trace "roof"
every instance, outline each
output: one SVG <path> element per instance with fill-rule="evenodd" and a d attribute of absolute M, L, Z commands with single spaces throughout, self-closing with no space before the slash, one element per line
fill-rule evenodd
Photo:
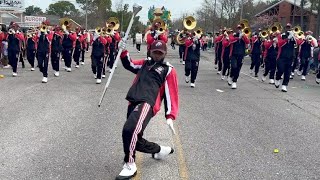
<path fill-rule="evenodd" d="M 255 17 L 256 17 L 271 9 L 275 7 L 281 3 L 283 2 L 287 2 L 293 5 L 300 7 L 300 5 L 301 1 L 299 0 L 280 0 L 280 1 L 276 3 L 264 10 L 255 15 Z M 312 10 L 314 11 L 312 11 L 308 10 L 309 7 L 310 9 L 310 3 L 307 4 L 303 7 L 307 9 L 305 9 L 306 10 L 310 12 L 312 12 L 312 13 L 317 15 L 318 14 L 317 11 Z"/>

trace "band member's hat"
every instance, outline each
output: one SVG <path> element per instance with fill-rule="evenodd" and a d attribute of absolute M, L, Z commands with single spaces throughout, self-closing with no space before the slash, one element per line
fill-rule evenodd
<path fill-rule="evenodd" d="M 287 22 L 286 27 L 291 27 L 292 26 L 289 22 L 288 24 Z"/>
<path fill-rule="evenodd" d="M 167 47 L 165 42 L 161 40 L 158 40 L 154 41 L 151 45 L 150 50 L 151 52 L 155 51 L 159 51 L 163 53 L 166 53 L 167 51 Z"/>

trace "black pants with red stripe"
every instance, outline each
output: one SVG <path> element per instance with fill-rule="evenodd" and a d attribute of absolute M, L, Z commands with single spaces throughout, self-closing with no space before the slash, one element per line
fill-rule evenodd
<path fill-rule="evenodd" d="M 145 129 L 150 120 L 153 116 L 153 108 L 149 104 L 145 102 L 133 104 L 128 105 L 127 120 L 124 125 L 122 133 L 123 145 L 124 152 L 125 154 L 124 161 L 132 163 L 135 162 L 135 151 L 152 154 L 160 152 L 160 146 L 157 144 L 146 140 L 142 137 Z"/>
<path fill-rule="evenodd" d="M 252 62 L 250 68 L 252 71 L 253 69 L 254 68 L 255 75 L 257 75 L 259 71 L 259 69 L 261 62 L 261 54 L 257 53 L 251 55 Z"/>
<path fill-rule="evenodd" d="M 238 79 L 240 74 L 241 68 L 243 64 L 243 60 L 244 56 L 242 55 L 232 55 L 231 58 L 231 71 L 230 76 L 233 80 L 233 82 L 237 82 Z"/>

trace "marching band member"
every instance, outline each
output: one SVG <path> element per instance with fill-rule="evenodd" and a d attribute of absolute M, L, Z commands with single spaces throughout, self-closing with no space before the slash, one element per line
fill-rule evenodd
<path fill-rule="evenodd" d="M 287 31 L 284 33 L 278 36 L 278 45 L 277 64 L 277 68 L 275 85 L 277 89 L 278 87 L 279 89 L 281 76 L 284 75 L 283 77 L 282 88 L 282 92 L 287 92 L 287 88 L 290 78 L 291 70 L 291 66 L 293 61 L 294 55 L 294 50 L 296 42 L 295 37 L 294 39 L 294 34 L 291 30 L 291 25 L 289 22 L 286 26 Z"/>
<path fill-rule="evenodd" d="M 265 50 L 263 54 L 265 65 L 265 71 L 262 77 L 262 82 L 266 81 L 266 77 L 269 73 L 269 84 L 273 84 L 275 83 L 274 79 L 276 68 L 276 61 L 278 48 L 277 45 L 277 40 L 275 35 L 274 34 L 270 34 L 267 40 L 264 41 L 263 44 Z"/>
<path fill-rule="evenodd" d="M 107 65 L 109 68 L 109 72 L 111 72 L 111 70 L 113 67 L 115 60 L 116 55 L 117 57 L 118 46 L 118 42 L 120 42 L 121 38 L 119 32 L 118 32 L 114 30 L 112 32 L 111 30 L 111 35 L 112 41 L 109 45 L 109 52 L 110 50 L 109 57 L 109 62 L 108 60 Z"/>
<path fill-rule="evenodd" d="M 307 71 L 309 67 L 309 63 L 312 58 L 313 60 L 313 49 L 318 46 L 317 41 L 313 39 L 314 38 L 310 35 L 311 33 L 307 31 L 306 34 L 307 35 L 305 39 L 303 39 L 299 47 L 299 57 L 301 61 L 301 65 L 299 69 L 300 73 L 302 70 L 302 73 L 301 80 L 305 81 L 306 79 Z"/>
<path fill-rule="evenodd" d="M 250 49 L 251 54 L 251 58 L 252 62 L 250 68 L 250 74 L 252 74 L 253 70 L 254 67 L 255 69 L 254 68 L 255 76 L 256 77 L 258 77 L 258 74 L 261 62 L 261 56 L 262 52 L 261 49 L 262 41 L 260 37 L 259 37 L 257 33 L 253 33 L 253 35 L 251 39 L 251 51 Z"/>
<path fill-rule="evenodd" d="M 150 48 L 152 43 L 157 40 L 161 40 L 165 42 L 166 44 L 168 40 L 166 33 L 161 33 L 159 32 L 161 31 L 157 30 L 160 26 L 160 24 L 159 23 L 155 23 L 151 29 L 150 33 L 147 34 L 147 57 L 150 57 Z"/>
<path fill-rule="evenodd" d="M 109 35 L 107 35 L 103 38 L 105 38 L 107 43 L 106 42 L 105 49 L 105 53 L 103 65 L 102 74 L 102 78 L 105 78 L 106 77 L 105 73 L 106 67 L 106 65 L 108 61 L 110 53 L 110 45 L 112 42 L 112 37 Z"/>
<path fill-rule="evenodd" d="M 222 69 L 222 51 L 223 47 L 222 43 L 224 38 L 224 35 L 221 29 L 219 34 L 219 32 L 216 33 L 216 36 L 214 40 L 215 46 L 215 69 L 218 69 L 217 75 L 218 73 L 219 75 Z"/>
<path fill-rule="evenodd" d="M 231 69 L 230 68 L 230 40 L 229 36 L 232 36 L 231 32 L 229 31 L 224 30 L 223 33 L 223 37 L 221 42 L 222 43 L 218 45 L 221 46 L 222 51 L 221 52 L 218 58 L 220 58 L 220 62 L 219 63 L 221 62 L 222 70 L 221 79 L 224 80 L 226 75 L 227 70 Z"/>
<path fill-rule="evenodd" d="M 182 63 L 184 65 L 185 64 L 184 57 L 186 47 L 185 44 L 179 44 L 179 53 L 180 63 Z M 183 35 L 182 33 L 180 38 L 186 38 L 188 37 L 184 37 L 184 33 Z M 180 31 L 178 29 L 178 35 Z"/>
<path fill-rule="evenodd" d="M 95 33 L 93 39 L 92 50 L 91 55 L 92 63 L 91 68 L 92 66 L 92 71 L 94 75 L 97 80 L 96 81 L 97 84 L 101 84 L 102 70 L 103 62 L 105 54 L 105 50 L 107 42 L 107 40 L 99 34 L 97 33 Z"/>
<path fill-rule="evenodd" d="M 42 83 L 47 83 L 48 72 L 48 68 L 49 56 L 51 49 L 51 43 L 53 36 L 53 32 L 46 29 L 44 30 L 43 28 L 47 25 L 42 25 L 42 27 L 38 35 L 37 46 L 37 57 L 39 69 L 42 74 L 43 74 Z"/>
<path fill-rule="evenodd" d="M 75 62 L 76 63 L 75 68 L 79 68 L 80 61 L 80 57 L 82 49 L 83 42 L 85 42 L 85 38 L 84 34 L 83 36 L 79 27 L 77 27 L 76 30 L 76 37 L 77 35 L 74 47 L 73 57 Z"/>
<path fill-rule="evenodd" d="M 17 29 L 18 28 L 16 24 L 12 22 L 9 28 L 9 32 L 7 37 L 8 45 L 8 55 L 9 63 L 12 67 L 13 73 L 12 72 L 13 77 L 16 77 L 17 75 L 17 69 L 19 54 L 21 48 L 20 45 L 20 41 L 23 41 L 24 39 L 23 35 L 20 33 L 16 33 Z"/>
<path fill-rule="evenodd" d="M 54 76 L 58 77 L 59 75 L 59 65 L 60 57 L 62 49 L 62 41 L 63 35 L 64 37 L 62 30 L 61 32 L 61 28 L 57 26 L 54 30 L 54 33 L 51 45 L 51 60 L 52 68 L 54 71 Z"/>
<path fill-rule="evenodd" d="M 179 108 L 178 85 L 177 74 L 175 68 L 164 60 L 167 53 L 167 47 L 165 41 L 157 40 L 150 45 L 150 60 L 131 60 L 127 50 L 123 51 L 121 55 L 121 60 L 124 67 L 126 69 L 137 75 L 126 97 L 129 102 L 127 114 L 127 120 L 123 126 L 122 135 L 124 155 L 124 161 L 125 163 L 122 170 L 116 179 L 128 179 L 133 177 L 137 171 L 137 167 L 135 163 L 135 157 L 136 151 L 151 154 L 154 159 L 160 160 L 165 158 L 174 152 L 173 147 L 159 145 L 153 142 L 150 142 L 143 138 L 143 133 L 151 118 L 155 116 L 160 109 L 162 101 L 164 99 L 165 111 L 165 117 L 169 126 L 173 128 L 173 120 L 176 119 Z M 125 44 L 122 40 L 119 45 L 125 50 Z"/>
<path fill-rule="evenodd" d="M 69 32 L 69 30 L 65 29 L 64 31 L 64 35 L 62 40 L 62 44 L 63 50 L 62 52 L 63 58 L 65 62 L 65 68 L 67 72 L 71 72 L 72 54 L 74 43 L 76 41 L 77 37 L 76 33 Z"/>
<path fill-rule="evenodd" d="M 190 87 L 194 88 L 195 86 L 195 81 L 197 76 L 200 58 L 200 50 L 201 46 L 199 37 L 196 36 L 194 32 L 187 40 L 186 38 L 185 45 L 186 47 L 184 56 L 185 66 L 185 74 L 186 78 L 184 82 L 189 83 L 190 77 L 190 73 L 191 75 L 191 80 Z"/>
<path fill-rule="evenodd" d="M 244 59 L 246 47 L 250 42 L 248 38 L 241 30 L 241 26 L 239 24 L 238 26 L 238 31 L 234 36 L 230 36 L 231 47 L 230 51 L 231 57 L 231 71 L 230 75 L 228 79 L 228 84 L 231 85 L 232 85 L 232 89 L 236 89 L 237 87 L 236 83 L 238 79 L 243 62 L 243 57 Z"/>
<path fill-rule="evenodd" d="M 86 32 L 85 34 L 85 31 L 82 27 L 81 34 L 83 36 L 83 40 L 81 44 L 81 63 L 79 64 L 84 65 L 85 53 L 85 51 L 89 48 L 86 46 L 90 45 L 86 42 L 88 42 L 87 39 L 88 37 Z M 90 36 L 89 37 L 90 39 Z"/>
<path fill-rule="evenodd" d="M 36 34 L 33 33 L 31 34 L 27 37 L 26 46 L 27 59 L 29 63 L 31 66 L 31 71 L 34 71 L 35 69 L 34 67 L 35 57 L 37 49 L 37 38 Z"/>

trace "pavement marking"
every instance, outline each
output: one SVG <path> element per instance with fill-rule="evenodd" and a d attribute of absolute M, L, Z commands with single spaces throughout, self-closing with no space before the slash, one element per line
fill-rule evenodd
<path fill-rule="evenodd" d="M 257 78 L 242 72 L 240 73 L 243 74 L 249 77 L 258 81 L 260 80 Z"/>
<path fill-rule="evenodd" d="M 178 160 L 179 171 L 179 175 L 181 180 L 189 180 L 188 170 L 187 167 L 183 151 L 182 145 L 180 140 L 180 136 L 177 129 L 176 134 L 174 137 L 174 142 L 176 146 L 175 151 L 177 152 Z"/>
<path fill-rule="evenodd" d="M 219 92 L 225 92 L 223 90 L 217 89 L 215 90 Z"/>
<path fill-rule="evenodd" d="M 135 160 L 137 168 L 138 169 L 137 172 L 136 176 L 133 178 L 131 179 L 136 180 L 141 180 L 142 174 L 142 167 L 143 157 L 143 153 L 137 152 L 136 153 L 136 158 Z"/>

